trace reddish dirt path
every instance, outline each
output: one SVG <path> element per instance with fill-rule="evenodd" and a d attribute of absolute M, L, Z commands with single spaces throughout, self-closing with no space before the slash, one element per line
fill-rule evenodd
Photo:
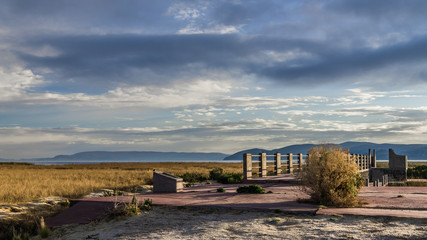
<path fill-rule="evenodd" d="M 369 204 L 362 208 L 330 208 L 318 210 L 318 206 L 309 204 L 304 204 L 296 202 L 298 198 L 308 198 L 306 194 L 300 191 L 299 187 L 292 183 L 283 183 L 284 181 L 280 181 L 281 183 L 259 183 L 266 191 L 272 191 L 272 194 L 237 194 L 235 189 L 243 184 L 227 185 L 214 184 L 187 188 L 182 193 L 169 193 L 155 194 L 153 193 L 135 196 L 140 202 L 147 198 L 152 199 L 154 205 L 186 206 L 192 207 L 228 208 L 246 210 L 273 211 L 278 209 L 283 212 L 297 214 L 346 214 L 355 215 L 378 216 L 408 217 L 415 218 L 427 218 L 427 187 L 367 187 L 363 188 L 359 196 Z M 104 197 L 74 200 L 77 203 L 68 209 L 47 221 L 48 226 L 54 227 L 68 224 L 87 223 L 101 216 L 114 206 L 114 202 L 127 203 L 131 201 L 131 196 L 122 196 L 118 197 Z M 224 193 L 217 193 L 216 188 L 223 187 L 227 191 Z M 404 197 L 397 197 L 400 195 Z"/>

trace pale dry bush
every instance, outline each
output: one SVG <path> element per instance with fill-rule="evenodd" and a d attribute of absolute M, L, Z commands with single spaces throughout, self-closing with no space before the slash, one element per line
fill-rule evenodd
<path fill-rule="evenodd" d="M 345 207 L 355 206 L 359 204 L 357 197 L 358 192 L 363 184 L 363 180 L 358 172 L 359 166 L 352 160 L 348 162 L 348 152 L 337 146 L 333 145 L 320 145 L 309 149 L 309 157 L 308 157 L 302 171 L 297 174 L 297 177 L 301 184 L 303 191 L 310 195 L 312 202 L 330 206 Z"/>
<path fill-rule="evenodd" d="M 178 175 L 188 172 L 197 172 L 209 176 L 209 171 L 220 166 L 228 172 L 242 172 L 242 167 L 241 163 L 109 163 L 107 164 L 86 164 L 64 165 L 52 165 L 48 166 L 38 165 L 0 165 L 0 204 L 9 203 L 19 203 L 26 202 L 50 196 L 59 196 L 69 198 L 77 198 L 89 193 L 97 191 L 104 188 L 115 189 L 131 189 L 138 186 L 150 183 L 152 181 L 153 169 L 159 170 Z"/>

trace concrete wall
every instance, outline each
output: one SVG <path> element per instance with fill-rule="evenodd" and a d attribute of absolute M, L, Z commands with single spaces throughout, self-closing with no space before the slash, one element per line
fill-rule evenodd
<path fill-rule="evenodd" d="M 389 149 L 389 168 L 371 168 L 370 171 L 370 181 L 374 182 L 378 180 L 382 181 L 383 175 L 387 175 L 390 180 L 395 181 L 406 181 L 407 179 L 407 171 L 408 165 L 407 156 L 405 155 L 398 155 L 391 149 Z"/>
<path fill-rule="evenodd" d="M 389 149 L 389 167 L 390 169 L 399 170 L 407 170 L 408 166 L 408 162 L 407 157 L 406 155 L 398 155 L 394 153 L 393 149 Z"/>
<path fill-rule="evenodd" d="M 381 180 L 383 175 L 388 175 L 389 179 L 392 181 L 406 181 L 407 179 L 407 172 L 404 170 L 399 170 L 387 168 L 372 168 L 370 172 L 370 181 Z"/>
<path fill-rule="evenodd" d="M 369 179 L 370 177 L 369 178 L 370 174 L 370 171 L 368 170 L 364 170 L 366 171 L 361 171 L 359 172 L 362 178 L 365 179 Z"/>

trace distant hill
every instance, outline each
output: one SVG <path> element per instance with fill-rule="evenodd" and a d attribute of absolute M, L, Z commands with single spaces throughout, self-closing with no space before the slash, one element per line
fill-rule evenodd
<path fill-rule="evenodd" d="M 345 142 L 340 144 L 336 144 L 346 149 L 350 149 L 350 153 L 361 154 L 368 154 L 369 149 L 375 149 L 376 151 L 377 160 L 388 160 L 388 149 L 391 148 L 395 151 L 396 154 L 403 155 L 407 155 L 409 160 L 427 160 L 427 144 L 379 144 L 367 142 Z M 266 152 L 268 154 L 273 154 L 278 152 L 283 154 L 292 153 L 296 154 L 301 153 L 306 154 L 311 147 L 316 146 L 313 144 L 301 144 L 299 145 L 293 145 L 281 148 L 270 150 L 255 148 L 242 151 L 233 154 L 223 159 L 226 160 L 241 160 L 244 153 L 258 154 L 262 152 Z"/>
<path fill-rule="evenodd" d="M 223 159 L 228 155 L 221 153 L 208 153 L 186 152 L 167 152 L 145 151 L 92 151 L 88 152 L 82 152 L 71 155 L 59 155 L 52 158 L 39 158 L 33 160 L 37 160 L 64 161 L 80 161 L 103 160 L 132 161 L 137 161 L 139 160 L 146 161 L 171 160 L 169 161 L 192 160 L 203 160 L 208 161 L 219 160 Z"/>

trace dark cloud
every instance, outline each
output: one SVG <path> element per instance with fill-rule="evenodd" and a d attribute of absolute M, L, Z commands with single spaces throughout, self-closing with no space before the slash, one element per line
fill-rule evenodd
<path fill-rule="evenodd" d="M 322 53 L 317 56 L 318 62 L 299 65 L 294 67 L 287 64 L 278 64 L 272 67 L 264 68 L 261 73 L 272 78 L 286 83 L 303 84 L 308 82 L 313 83 L 317 83 L 340 80 L 345 81 L 346 77 L 352 78 L 359 76 L 363 77 L 367 75 L 372 71 L 380 71 L 385 68 L 392 66 L 403 70 L 412 64 L 417 62 L 426 63 L 427 59 L 427 37 L 422 37 L 403 43 L 384 47 L 377 49 L 343 49 L 337 48 L 332 51 Z M 413 81 L 426 81 L 427 79 L 406 79 L 407 83 Z M 393 81 L 397 79 L 389 79 Z"/>
<path fill-rule="evenodd" d="M 425 10 L 427 7 L 427 2 L 423 0 L 414 0 L 409 2 L 404 0 L 379 0 L 375 1 L 365 0 L 359 0 L 355 1 L 332 1 L 325 5 L 333 11 L 341 11 L 347 14 L 351 14 L 356 15 L 363 16 L 379 20 L 379 19 L 384 18 L 391 20 L 401 20 L 402 17 L 409 17 L 405 20 L 408 20 L 419 17 L 426 18 Z"/>
<path fill-rule="evenodd" d="M 101 33 L 143 31 L 147 32 L 164 33 L 172 31 L 183 25 L 172 21 L 173 18 L 165 15 L 165 6 L 169 5 L 172 1 L 149 1 L 127 0 L 119 1 L 109 0 L 73 1 L 59 0 L 55 1 L 47 0 L 36 1 L 26 0 L 20 1 L 6 0 L 2 2 L 0 10 L 0 26 L 4 27 L 19 36 L 37 35 L 54 32 L 73 34 L 73 33 L 94 32 Z"/>
<path fill-rule="evenodd" d="M 16 54 L 26 67 L 41 75 L 51 83 L 46 90 L 55 90 L 61 92 L 75 92 L 82 88 L 88 91 L 104 91 L 120 85 L 168 84 L 178 80 L 190 80 L 210 75 L 236 73 L 256 76 L 259 81 L 269 80 L 274 82 L 297 85 L 355 81 L 372 80 L 373 73 L 387 77 L 386 82 L 393 82 L 402 77 L 390 73 L 411 72 L 404 80 L 408 83 L 425 81 L 426 72 L 423 66 L 427 57 L 427 39 L 418 22 L 425 17 L 421 10 L 427 3 L 396 1 L 298 1 L 285 4 L 280 1 L 243 1 L 239 3 L 224 1 L 209 4 L 207 10 L 200 9 L 199 17 L 189 20 L 196 27 L 222 25 L 229 26 L 242 25 L 242 32 L 231 35 L 207 34 L 181 35 L 174 34 L 189 22 L 175 19 L 167 12 L 174 2 L 128 1 L 124 2 L 108 1 L 5 1 L 0 11 L 0 26 L 11 31 L 13 37 L 2 37 L 0 41 L 13 46 Z M 288 56 L 300 51 L 306 56 L 297 56 L 281 61 L 274 61 L 267 51 Z M 35 54 L 32 50 L 42 49 L 48 46 L 59 54 L 47 55 Z M 187 3 L 191 7 L 200 6 L 198 1 L 182 1 L 184 11 Z"/>
<path fill-rule="evenodd" d="M 248 0 L 238 3 L 234 2 L 226 1 L 220 4 L 212 10 L 212 18 L 216 21 L 221 24 L 228 25 L 232 25 L 249 24 L 247 23 L 256 24 L 252 21 L 260 21 L 260 20 L 271 16 L 272 13 L 276 14 L 283 4 L 278 3 L 274 1 L 267 2 L 263 1 Z"/>
<path fill-rule="evenodd" d="M 106 88 L 120 83 L 137 84 L 166 84 L 178 79 L 189 79 L 199 76 L 207 70 L 228 72 L 236 69 L 248 74 L 256 74 L 262 79 L 269 79 L 283 83 L 297 85 L 309 83 L 320 84 L 333 81 L 347 81 L 358 77 L 362 78 L 374 71 L 381 71 L 391 67 L 403 70 L 415 63 L 425 63 L 427 59 L 427 37 L 421 37 L 405 42 L 375 49 L 370 48 L 346 48 L 334 47 L 333 42 L 327 42 L 259 37 L 247 38 L 237 35 L 157 35 L 153 36 L 137 35 L 105 35 L 45 37 L 28 41 L 23 44 L 35 49 L 45 46 L 50 46 L 58 52 L 58 56 L 37 56 L 22 52 L 18 55 L 33 70 L 49 68 L 54 72 L 51 79 L 62 79 L 62 85 L 69 79 L 73 83 L 88 85 L 93 84 L 98 86 L 101 82 Z M 296 51 L 307 52 L 312 57 L 304 58 L 297 58 L 282 62 L 278 61 L 267 64 L 263 61 L 259 61 L 264 55 L 265 51 L 273 51 L 279 53 L 286 53 Z M 419 75 L 408 76 L 407 82 L 417 82 L 426 80 L 421 78 L 423 69 L 419 69 Z"/>
<path fill-rule="evenodd" d="M 95 84 L 105 84 L 106 88 L 111 83 L 148 84 L 164 84 L 182 76 L 197 75 L 205 68 L 212 69 L 229 69 L 239 64 L 232 62 L 239 58 L 243 58 L 249 54 L 251 50 L 250 45 L 242 43 L 236 35 L 170 35 L 154 36 L 132 35 L 107 35 L 97 36 L 67 36 L 43 38 L 26 42 L 32 48 L 39 48 L 48 45 L 60 53 L 56 56 L 38 56 L 25 53 L 19 53 L 21 59 L 27 63 L 29 68 L 36 69 L 50 68 L 55 73 L 52 79 L 62 79 L 62 85 L 69 79 L 88 85 L 91 81 Z M 139 75 L 145 71 L 152 75 Z"/>

